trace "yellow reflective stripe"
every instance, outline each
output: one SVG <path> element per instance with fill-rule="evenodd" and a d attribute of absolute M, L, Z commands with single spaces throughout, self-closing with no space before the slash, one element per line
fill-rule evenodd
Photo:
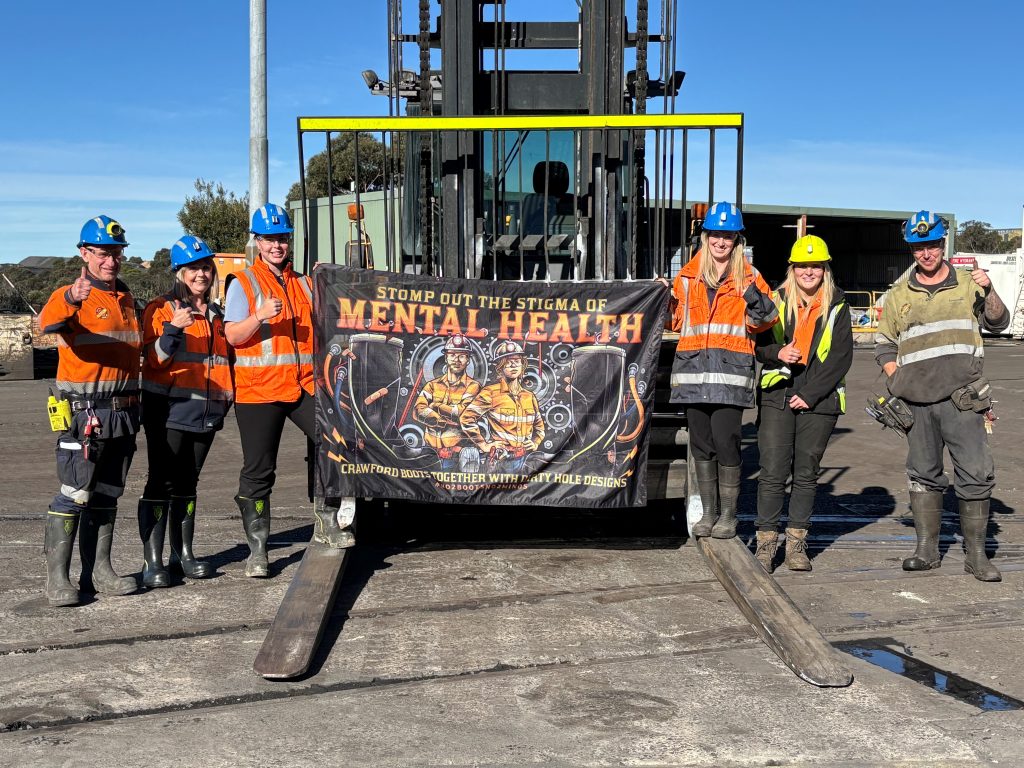
<path fill-rule="evenodd" d="M 972 319 L 952 319 L 920 324 L 909 328 L 901 334 L 901 340 L 909 339 L 937 332 L 958 330 L 977 331 L 977 323 Z"/>
<path fill-rule="evenodd" d="M 299 118 L 299 131 L 415 131 L 540 130 L 682 128 L 741 128 L 744 122 L 744 113 L 697 113 L 691 114 L 595 115 L 519 115 L 497 116 L 400 117 L 311 117 Z"/>
<path fill-rule="evenodd" d="M 816 352 L 819 361 L 824 362 L 830 352 L 834 328 L 839 309 L 843 306 L 842 302 L 834 307 L 829 316 L 819 342 L 818 348 Z"/>
<path fill-rule="evenodd" d="M 840 412 L 845 414 L 846 410 L 846 401 L 845 378 L 840 383 L 836 390 L 838 396 Z"/>

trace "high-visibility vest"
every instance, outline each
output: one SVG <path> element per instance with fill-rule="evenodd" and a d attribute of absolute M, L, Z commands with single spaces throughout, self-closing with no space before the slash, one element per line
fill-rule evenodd
<path fill-rule="evenodd" d="M 845 302 L 839 302 L 830 311 L 821 333 L 817 347 L 814 353 L 820 362 L 825 362 L 831 350 L 833 335 L 836 319 Z M 792 378 L 792 373 L 788 366 L 783 365 L 779 367 L 763 367 L 759 386 L 763 389 L 768 389 L 782 382 Z M 785 345 L 785 325 L 786 309 L 785 300 L 781 298 L 778 292 L 772 292 L 779 309 L 779 321 L 772 329 L 774 340 L 781 345 Z M 842 379 L 836 389 L 841 413 L 845 413 L 846 394 L 845 389 L 845 379 Z"/>
<path fill-rule="evenodd" d="M 705 284 L 698 274 L 700 254 L 681 268 L 674 281 L 673 292 L 676 302 L 670 328 L 680 333 L 670 380 L 672 402 L 727 404 L 750 407 L 754 404 L 755 377 L 754 360 L 755 335 L 776 323 L 777 309 L 766 300 L 768 313 L 761 317 L 752 317 L 743 295 L 738 295 L 731 273 L 726 274 L 715 295 L 713 305 L 708 304 Z M 745 281 L 753 282 L 766 297 L 771 291 L 756 269 L 748 264 L 745 269 Z"/>
<path fill-rule="evenodd" d="M 43 333 L 58 333 L 58 369 L 55 384 L 60 391 L 69 395 L 99 399 L 138 394 L 139 384 L 141 336 L 133 296 L 125 285 L 118 280 L 114 291 L 109 290 L 106 283 L 92 280 L 92 290 L 80 306 L 70 302 L 69 286 L 64 286 L 53 292 L 39 316 L 40 327 Z"/>
<path fill-rule="evenodd" d="M 247 297 L 252 314 L 268 299 L 274 297 L 282 299 L 282 310 L 278 316 L 262 323 L 250 339 L 234 347 L 236 355 L 234 366 L 236 402 L 244 403 L 296 402 L 304 393 L 313 394 L 313 346 L 312 289 L 310 279 L 286 266 L 279 280 L 261 259 L 236 276 Z"/>
<path fill-rule="evenodd" d="M 219 307 L 211 303 L 207 316 L 196 316 L 193 324 L 182 329 L 180 343 L 171 355 L 159 341 L 175 310 L 172 295 L 157 297 L 147 305 L 143 317 L 143 348 L 142 389 L 175 400 L 168 423 L 201 431 L 219 423 L 227 411 L 233 398 L 233 388 L 229 357 L 229 347 L 224 334 L 223 314 Z"/>

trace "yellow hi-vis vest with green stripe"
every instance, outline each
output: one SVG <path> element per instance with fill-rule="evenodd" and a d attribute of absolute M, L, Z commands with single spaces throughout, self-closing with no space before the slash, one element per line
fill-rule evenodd
<path fill-rule="evenodd" d="M 815 355 L 820 362 L 824 362 L 831 350 L 835 321 L 844 302 L 839 302 L 831 310 L 819 339 Z M 785 365 L 778 368 L 763 368 L 760 381 L 760 388 L 765 389 L 771 388 L 781 382 L 792 378 L 792 371 Z M 785 329 L 786 307 L 778 292 L 773 292 L 772 297 L 778 306 L 779 314 L 779 322 L 772 327 L 773 336 L 777 344 L 785 345 Z M 842 379 L 836 389 L 839 401 L 840 412 L 845 414 L 845 379 Z"/>

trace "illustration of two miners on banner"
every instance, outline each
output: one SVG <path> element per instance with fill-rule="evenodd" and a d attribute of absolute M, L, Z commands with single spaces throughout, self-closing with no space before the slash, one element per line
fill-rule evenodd
<path fill-rule="evenodd" d="M 559 505 L 570 499 L 574 506 L 620 507 L 646 504 L 646 453 L 656 366 L 669 290 L 656 282 L 613 283 L 565 283 L 461 281 L 322 265 L 315 269 L 317 412 L 322 439 L 317 459 L 317 494 L 328 497 L 349 496 L 484 504 Z"/>

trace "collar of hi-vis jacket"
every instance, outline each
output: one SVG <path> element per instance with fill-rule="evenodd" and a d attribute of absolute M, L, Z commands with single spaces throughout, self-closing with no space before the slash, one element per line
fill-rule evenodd
<path fill-rule="evenodd" d="M 280 268 L 281 275 L 279 277 L 261 257 L 253 263 L 252 269 L 258 272 L 262 272 L 265 276 L 272 280 L 277 284 L 295 279 L 301 279 L 301 276 L 293 268 L 291 260 L 286 261 Z"/>

